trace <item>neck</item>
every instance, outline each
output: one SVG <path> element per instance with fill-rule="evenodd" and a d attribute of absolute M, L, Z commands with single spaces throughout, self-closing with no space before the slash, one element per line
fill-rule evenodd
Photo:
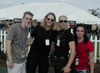
<path fill-rule="evenodd" d="M 50 30 L 52 28 L 48 26 L 47 26 L 46 30 Z"/>
<path fill-rule="evenodd" d="M 66 30 L 66 28 L 62 28 L 61 30 Z"/>
<path fill-rule="evenodd" d="M 84 38 L 82 37 L 80 38 L 78 38 L 78 42 L 82 42 Z"/>
<path fill-rule="evenodd" d="M 27 28 L 23 22 L 21 25 L 23 29 L 26 29 Z"/>

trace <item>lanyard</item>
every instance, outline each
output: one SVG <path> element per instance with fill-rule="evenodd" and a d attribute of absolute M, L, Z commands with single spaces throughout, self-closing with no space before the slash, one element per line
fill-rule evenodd
<path fill-rule="evenodd" d="M 77 51 L 76 56 L 77 57 L 78 57 L 80 53 L 81 46 L 81 42 L 79 45 L 79 48 L 77 44 L 77 46 L 76 53 Z"/>
<path fill-rule="evenodd" d="M 63 31 L 61 35 L 60 36 L 60 32 L 59 30 L 58 38 L 60 39 L 65 32 L 67 30 Z"/>
<path fill-rule="evenodd" d="M 50 32 L 48 36 L 47 37 L 46 29 L 45 32 L 46 38 L 50 38 L 51 33 L 52 31 L 50 29 Z"/>
<path fill-rule="evenodd" d="M 22 44 L 22 50 L 23 48 L 26 43 L 27 37 L 27 33 L 29 32 L 26 32 L 24 41 L 23 38 L 23 28 L 21 26 L 21 32 Z"/>

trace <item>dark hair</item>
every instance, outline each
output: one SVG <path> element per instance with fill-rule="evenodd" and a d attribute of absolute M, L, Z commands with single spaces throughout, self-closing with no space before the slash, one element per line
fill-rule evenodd
<path fill-rule="evenodd" d="M 75 39 L 76 45 L 78 42 L 78 41 L 76 33 L 78 27 L 83 27 L 84 31 L 84 40 L 85 44 L 87 44 L 89 40 L 87 34 L 87 30 L 85 26 L 86 25 L 81 24 L 77 24 L 79 25 L 76 25 L 73 32 Z"/>
<path fill-rule="evenodd" d="M 33 17 L 35 15 L 31 12 L 29 11 L 25 11 L 27 12 L 24 12 L 23 18 L 24 18 L 26 14 L 27 14 Z"/>

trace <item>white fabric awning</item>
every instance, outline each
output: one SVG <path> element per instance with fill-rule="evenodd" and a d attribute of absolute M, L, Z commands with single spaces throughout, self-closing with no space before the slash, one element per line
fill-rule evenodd
<path fill-rule="evenodd" d="M 24 12 L 27 11 L 31 11 L 34 15 L 34 19 L 38 19 L 38 21 L 39 21 L 43 20 L 44 16 L 48 13 L 50 12 L 54 12 L 56 14 L 57 20 L 58 22 L 58 17 L 62 15 L 66 15 L 68 18 L 68 20 L 72 21 L 76 21 L 76 23 L 80 23 L 91 24 L 100 24 L 100 18 L 98 18 L 85 11 L 70 5 L 65 3 L 25 3 L 27 4 L 23 4 L 11 7 L 5 8 L 0 10 L 0 19 L 6 18 L 9 19 L 18 18 L 22 18 Z"/>

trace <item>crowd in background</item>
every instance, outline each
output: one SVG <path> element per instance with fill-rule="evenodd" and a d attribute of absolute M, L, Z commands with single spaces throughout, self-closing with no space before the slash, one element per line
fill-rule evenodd
<path fill-rule="evenodd" d="M 84 24 L 82 25 L 86 25 L 85 26 L 87 29 L 87 34 L 90 38 L 91 35 L 95 35 L 99 36 L 99 26 L 96 24 Z M 18 22 L 14 22 L 14 20 L 1 20 L 0 23 L 0 30 L 1 30 L 5 31 L 4 30 L 8 31 L 9 27 L 13 24 L 18 23 L 22 23 L 20 21 Z M 34 25 L 35 27 L 34 22 L 35 24 L 39 24 L 42 23 L 37 20 L 37 19 L 33 19 L 32 21 L 33 23 L 33 27 L 31 22 L 31 26 L 27 29 L 29 29 L 29 32 L 33 31 L 31 30 L 34 29 Z M 70 27 L 72 30 L 75 26 L 75 25 L 79 25 L 75 23 L 74 24 L 74 25 L 70 25 Z M 20 18 L 20 20 L 21 20 L 21 19 Z"/>

